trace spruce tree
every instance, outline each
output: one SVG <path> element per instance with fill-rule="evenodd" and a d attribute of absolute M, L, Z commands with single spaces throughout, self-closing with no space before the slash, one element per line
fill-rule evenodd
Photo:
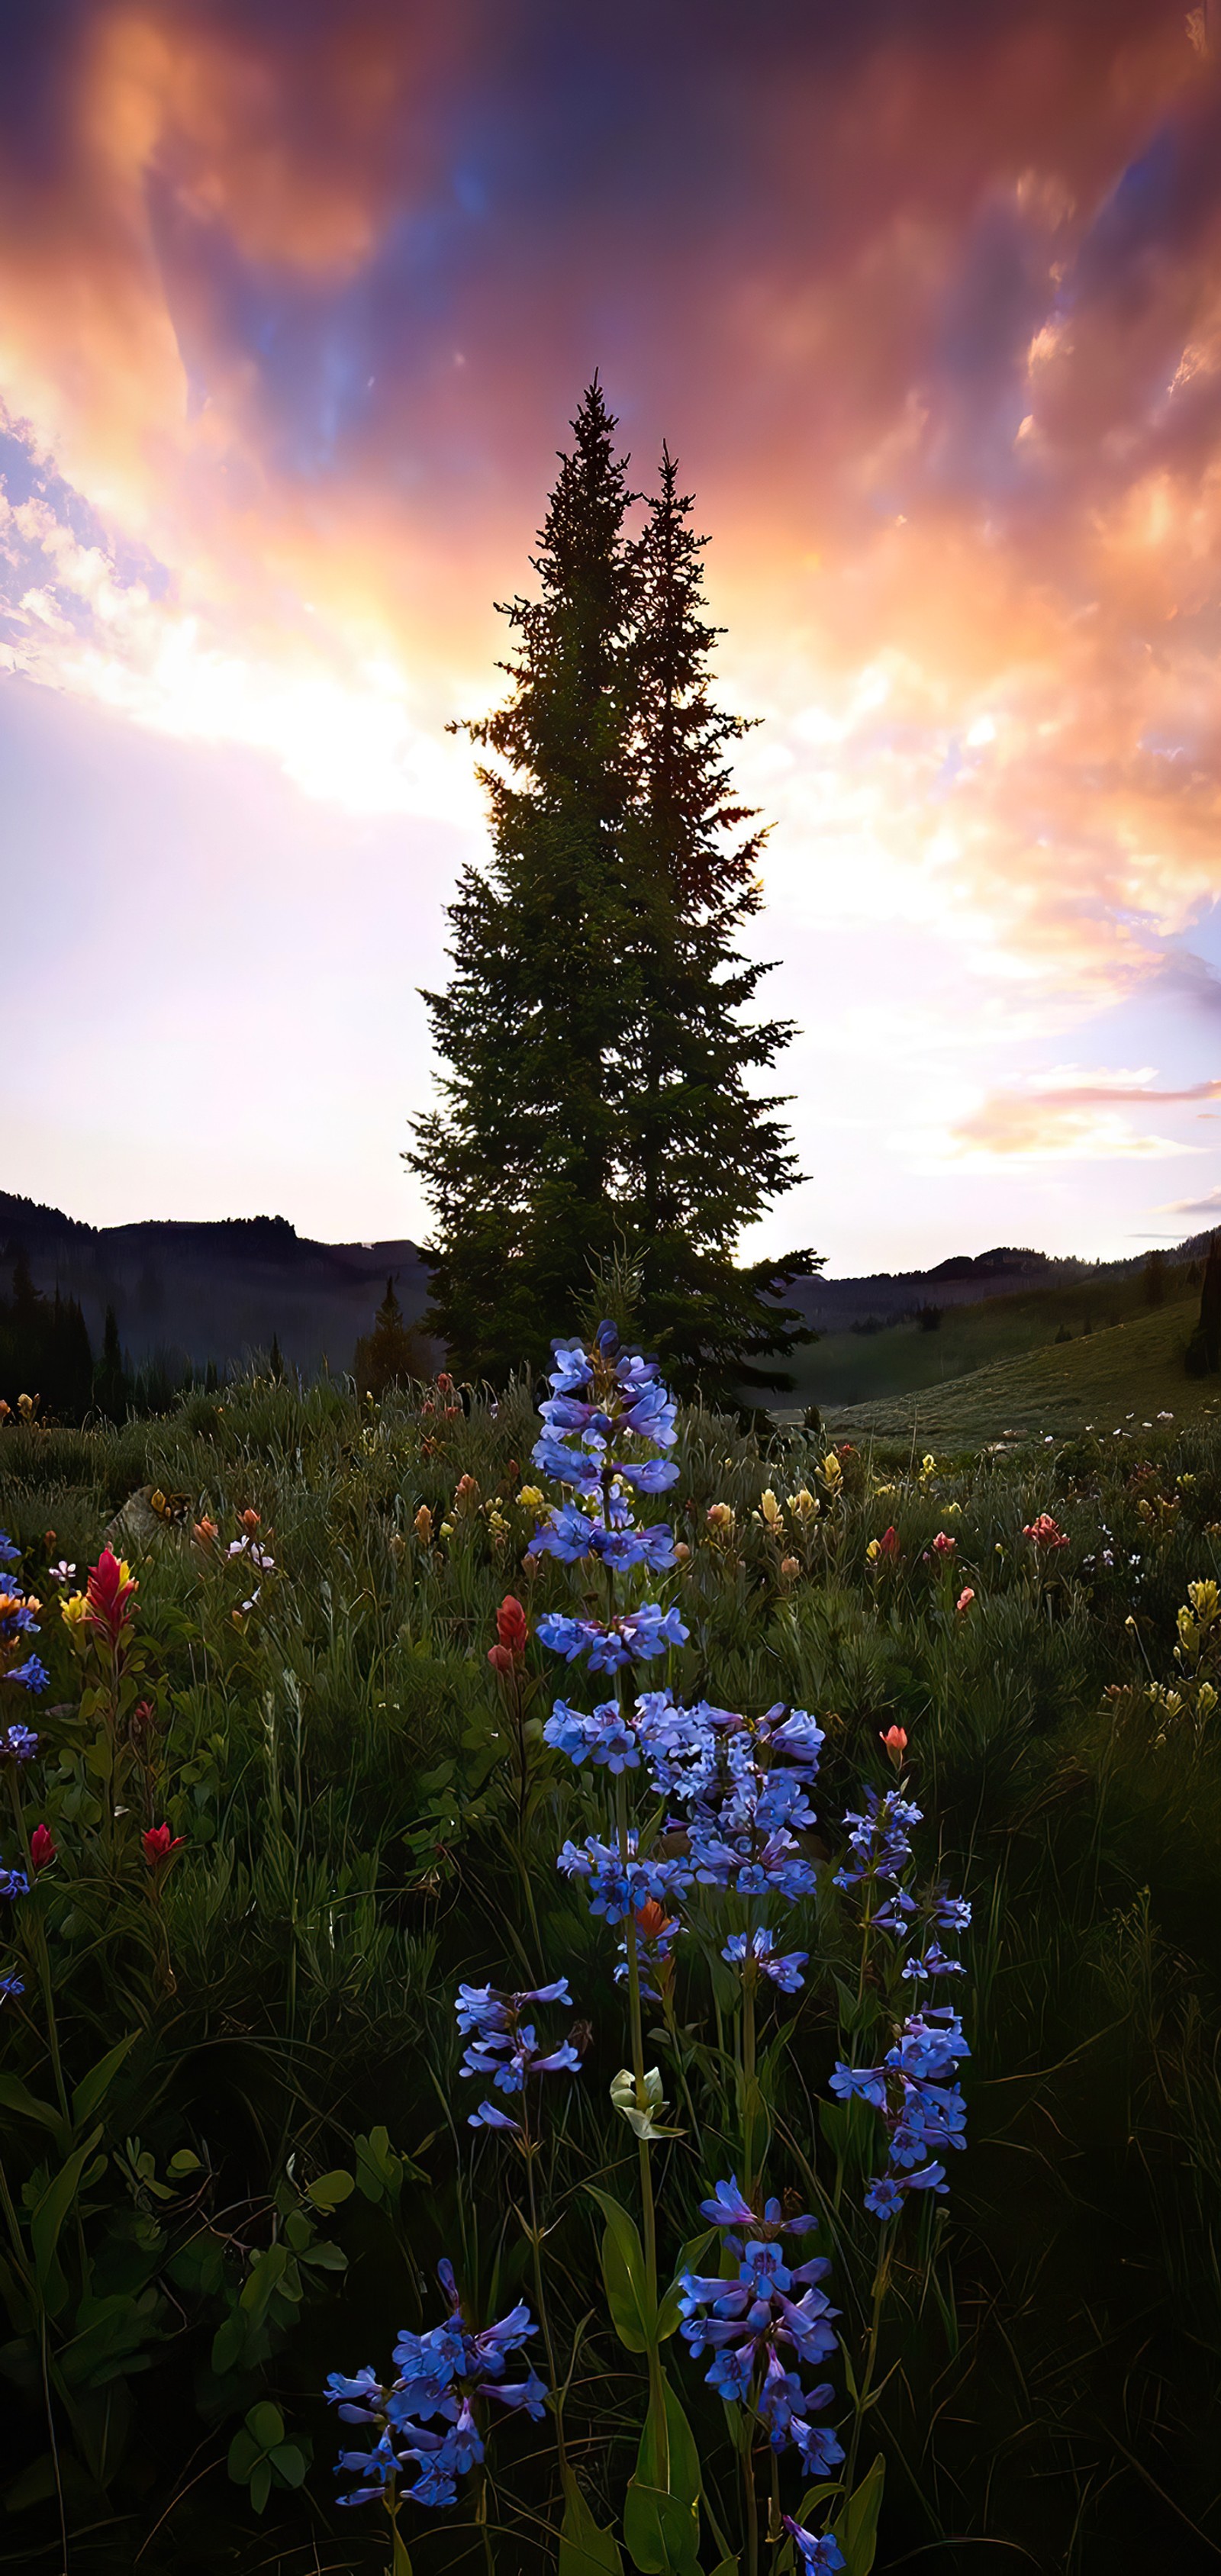
<path fill-rule="evenodd" d="M 425 1379 L 429 1374 L 427 1357 L 416 1331 L 405 1324 L 392 1276 L 387 1278 L 385 1295 L 377 1310 L 372 1331 L 357 1341 L 352 1372 L 358 1397 L 368 1394 L 380 1399 L 391 1386 L 405 1386 L 413 1379 Z"/>
<path fill-rule="evenodd" d="M 491 808 L 492 864 L 465 872 L 449 915 L 454 973 L 445 994 L 426 994 L 436 1052 L 447 1064 L 438 1111 L 417 1122 L 409 1164 L 422 1176 L 438 1222 L 428 1329 L 444 1340 L 456 1370 L 496 1378 L 545 1354 L 550 1335 L 576 1329 L 595 1276 L 627 1262 L 639 1280 L 638 1329 L 683 1386 L 784 1383 L 753 1365 L 802 1339 L 799 1318 L 775 1303 L 782 1281 L 816 1266 L 806 1252 L 739 1270 L 732 1256 L 738 1233 L 798 1177 L 778 1098 L 755 1098 L 747 1081 L 770 1064 L 790 1032 L 781 1022 L 742 1023 L 764 970 L 739 955 L 735 936 L 761 902 L 756 870 L 764 836 L 733 794 L 727 753 L 748 727 L 712 705 L 708 667 L 716 636 L 703 607 L 701 553 L 668 451 L 642 535 L 628 532 L 627 460 L 614 455 L 614 425 L 596 379 L 582 401 L 533 561 L 542 596 L 509 604 L 511 695 L 499 712 L 462 728 L 499 761 L 478 771 Z"/>
<path fill-rule="evenodd" d="M 525 1359 L 543 1356 L 550 1336 L 574 1327 L 592 1262 L 612 1254 L 617 1150 L 614 1061 L 623 1021 L 623 964 L 629 941 L 622 882 L 623 833 L 631 795 L 630 654 L 634 571 L 622 529 L 629 502 L 625 460 L 614 455 L 612 419 L 595 378 L 580 406 L 533 559 L 542 595 L 503 606 L 511 631 L 510 696 L 499 712 L 460 728 L 501 763 L 478 772 L 489 803 L 494 857 L 488 870 L 467 869 L 449 913 L 454 973 L 445 994 L 426 993 L 436 1051 L 448 1064 L 439 1110 L 418 1122 L 409 1164 L 422 1176 L 435 1211 L 439 1236 L 426 1328 L 444 1340 L 454 1369 L 499 1378 Z"/>
<path fill-rule="evenodd" d="M 748 1078 L 768 1068 L 791 1034 L 791 1023 L 742 1019 L 769 967 L 742 957 L 737 934 L 762 906 L 758 867 L 767 833 L 735 794 L 728 755 L 751 725 L 712 702 L 709 665 L 719 631 L 706 619 L 700 538 L 691 527 L 692 496 L 679 494 L 675 461 L 663 446 L 658 491 L 636 550 L 634 669 L 637 785 L 627 849 L 635 893 L 637 947 L 628 987 L 640 1017 L 626 1054 L 622 1137 L 626 1184 L 625 1211 L 638 1210 L 633 1251 L 641 1273 L 641 1330 L 662 1349 L 676 1382 L 724 1394 L 737 1385 L 785 1385 L 787 1378 L 752 1363 L 788 1353 L 805 1334 L 799 1315 L 775 1302 L 786 1281 L 819 1267 L 808 1249 L 740 1268 L 733 1257 L 739 1232 L 800 1177 L 778 1097 L 752 1093 Z"/>

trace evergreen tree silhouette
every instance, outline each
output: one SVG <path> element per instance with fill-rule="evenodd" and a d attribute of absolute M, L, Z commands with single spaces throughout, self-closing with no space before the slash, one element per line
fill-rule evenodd
<path fill-rule="evenodd" d="M 427 1359 L 417 1334 L 405 1324 L 392 1277 L 388 1277 L 385 1296 L 378 1308 L 371 1333 L 358 1341 L 353 1360 L 353 1375 L 358 1396 L 369 1394 L 380 1399 L 392 1385 L 402 1386 L 429 1375 Z"/>
<path fill-rule="evenodd" d="M 467 869 L 449 913 L 453 974 L 444 994 L 426 993 L 435 1049 L 445 1065 L 439 1109 L 416 1122 L 408 1163 L 422 1178 L 436 1218 L 428 1328 L 444 1341 L 455 1370 L 500 1379 L 516 1364 L 543 1360 L 551 1336 L 577 1327 L 595 1277 L 626 1257 L 641 1271 L 639 1327 L 684 1382 L 768 1381 L 752 1361 L 791 1349 L 798 1319 L 765 1298 L 786 1279 L 816 1266 L 806 1252 L 739 1272 L 732 1258 L 738 1231 L 799 1176 L 775 1100 L 753 1098 L 746 1077 L 770 1064 L 789 1031 L 778 1021 L 747 1028 L 739 1018 L 764 972 L 741 959 L 734 936 L 760 902 L 755 873 L 762 836 L 733 795 L 725 753 L 747 727 L 710 703 L 707 664 L 716 636 L 704 617 L 698 540 L 668 452 L 643 536 L 629 535 L 627 461 L 614 453 L 614 422 L 595 377 L 580 405 L 533 560 L 541 596 L 509 603 L 511 692 L 501 710 L 459 729 L 498 758 L 478 771 L 490 807 L 492 858 L 487 870 Z"/>

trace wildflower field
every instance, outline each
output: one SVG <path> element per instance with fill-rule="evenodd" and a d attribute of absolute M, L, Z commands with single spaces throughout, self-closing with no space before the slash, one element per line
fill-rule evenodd
<path fill-rule="evenodd" d="M 56 2570 L 560 2570 L 560 2576 L 802 2576 L 805 2569 L 1205 2570 L 1221 2553 L 1218 2495 L 1221 1872 L 1221 1437 L 1171 1422 L 957 1457 L 740 1431 L 735 1418 L 682 1409 L 610 1333 L 558 1353 L 544 1421 L 524 1383 L 495 1403 L 440 1383 L 374 1404 L 255 1376 L 124 1428 L 0 1430 L 0 1652 L 4 2478 L 0 2566 Z"/>

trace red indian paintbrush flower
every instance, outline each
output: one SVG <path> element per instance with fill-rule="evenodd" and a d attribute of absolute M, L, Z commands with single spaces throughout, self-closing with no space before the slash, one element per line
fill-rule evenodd
<path fill-rule="evenodd" d="M 1039 1514 L 1032 1524 L 1024 1526 L 1023 1535 L 1033 1543 L 1037 1549 L 1052 1551 L 1067 1546 L 1069 1542 L 1067 1535 L 1060 1530 L 1053 1516 L 1046 1512 Z"/>
<path fill-rule="evenodd" d="M 496 1614 L 498 1639 L 501 1646 L 507 1647 L 516 1660 L 520 1660 L 524 1657 L 529 1631 L 523 1606 L 514 1595 L 505 1597 Z"/>
<path fill-rule="evenodd" d="M 30 1856 L 32 1869 L 37 1873 L 57 1859 L 57 1847 L 46 1825 L 40 1822 L 33 1830 L 30 1840 Z"/>
<path fill-rule="evenodd" d="M 131 1624 L 130 1604 L 138 1585 L 125 1561 L 117 1559 L 107 1546 L 87 1577 L 87 1617 L 89 1625 L 115 1646 L 119 1643 L 124 1632 Z"/>
<path fill-rule="evenodd" d="M 901 1769 L 908 1741 L 906 1731 L 897 1724 L 893 1724 L 890 1728 L 881 1734 L 881 1741 L 896 1769 Z"/>
<path fill-rule="evenodd" d="M 142 1845 L 146 1862 L 154 1870 L 160 1869 L 183 1843 L 184 1837 L 172 1836 L 169 1825 L 165 1823 L 148 1829 L 142 1834 Z"/>

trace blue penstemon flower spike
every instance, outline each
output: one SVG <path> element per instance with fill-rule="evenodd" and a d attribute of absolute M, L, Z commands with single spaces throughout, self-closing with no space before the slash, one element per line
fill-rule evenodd
<path fill-rule="evenodd" d="M 839 2100 L 862 2099 L 881 2116 L 887 2139 L 887 2171 L 872 2178 L 865 2195 L 865 2208 L 885 2223 L 898 2215 L 910 2193 L 947 2192 L 945 2153 L 965 2147 L 966 2108 L 955 2072 L 970 2051 L 955 2007 L 930 2001 L 894 2020 L 891 2045 L 878 2064 L 837 2064 L 829 2081 Z M 889 1986 L 897 1994 L 905 1983 L 914 1990 L 965 1974 L 961 1962 L 944 1951 L 937 1934 L 970 1928 L 971 1906 L 937 1886 L 920 1898 L 907 1882 L 912 1864 L 911 1831 L 923 1818 L 902 1784 L 881 1795 L 867 1788 L 862 1811 L 848 1814 L 848 1851 L 834 1882 L 860 1904 L 863 1939 L 881 1934 L 890 1952 Z"/>
<path fill-rule="evenodd" d="M 500 2321 L 479 2331 L 467 2324 L 452 2265 L 443 2260 L 437 2271 L 450 2309 L 446 2320 L 423 2335 L 403 2332 L 392 2350 L 399 2377 L 383 2383 L 368 2366 L 353 2376 L 332 2373 L 325 2392 L 344 2422 L 368 2428 L 376 2439 L 341 2454 L 336 2473 L 351 2476 L 356 2484 L 338 2500 L 346 2506 L 382 2501 L 395 2525 L 402 2498 L 439 2510 L 455 2504 L 458 2480 L 484 2460 L 488 2404 L 542 2418 L 547 2391 L 529 2364 L 524 2377 L 507 2377 L 508 2366 L 536 2330 L 527 2305 L 519 2303 Z"/>

